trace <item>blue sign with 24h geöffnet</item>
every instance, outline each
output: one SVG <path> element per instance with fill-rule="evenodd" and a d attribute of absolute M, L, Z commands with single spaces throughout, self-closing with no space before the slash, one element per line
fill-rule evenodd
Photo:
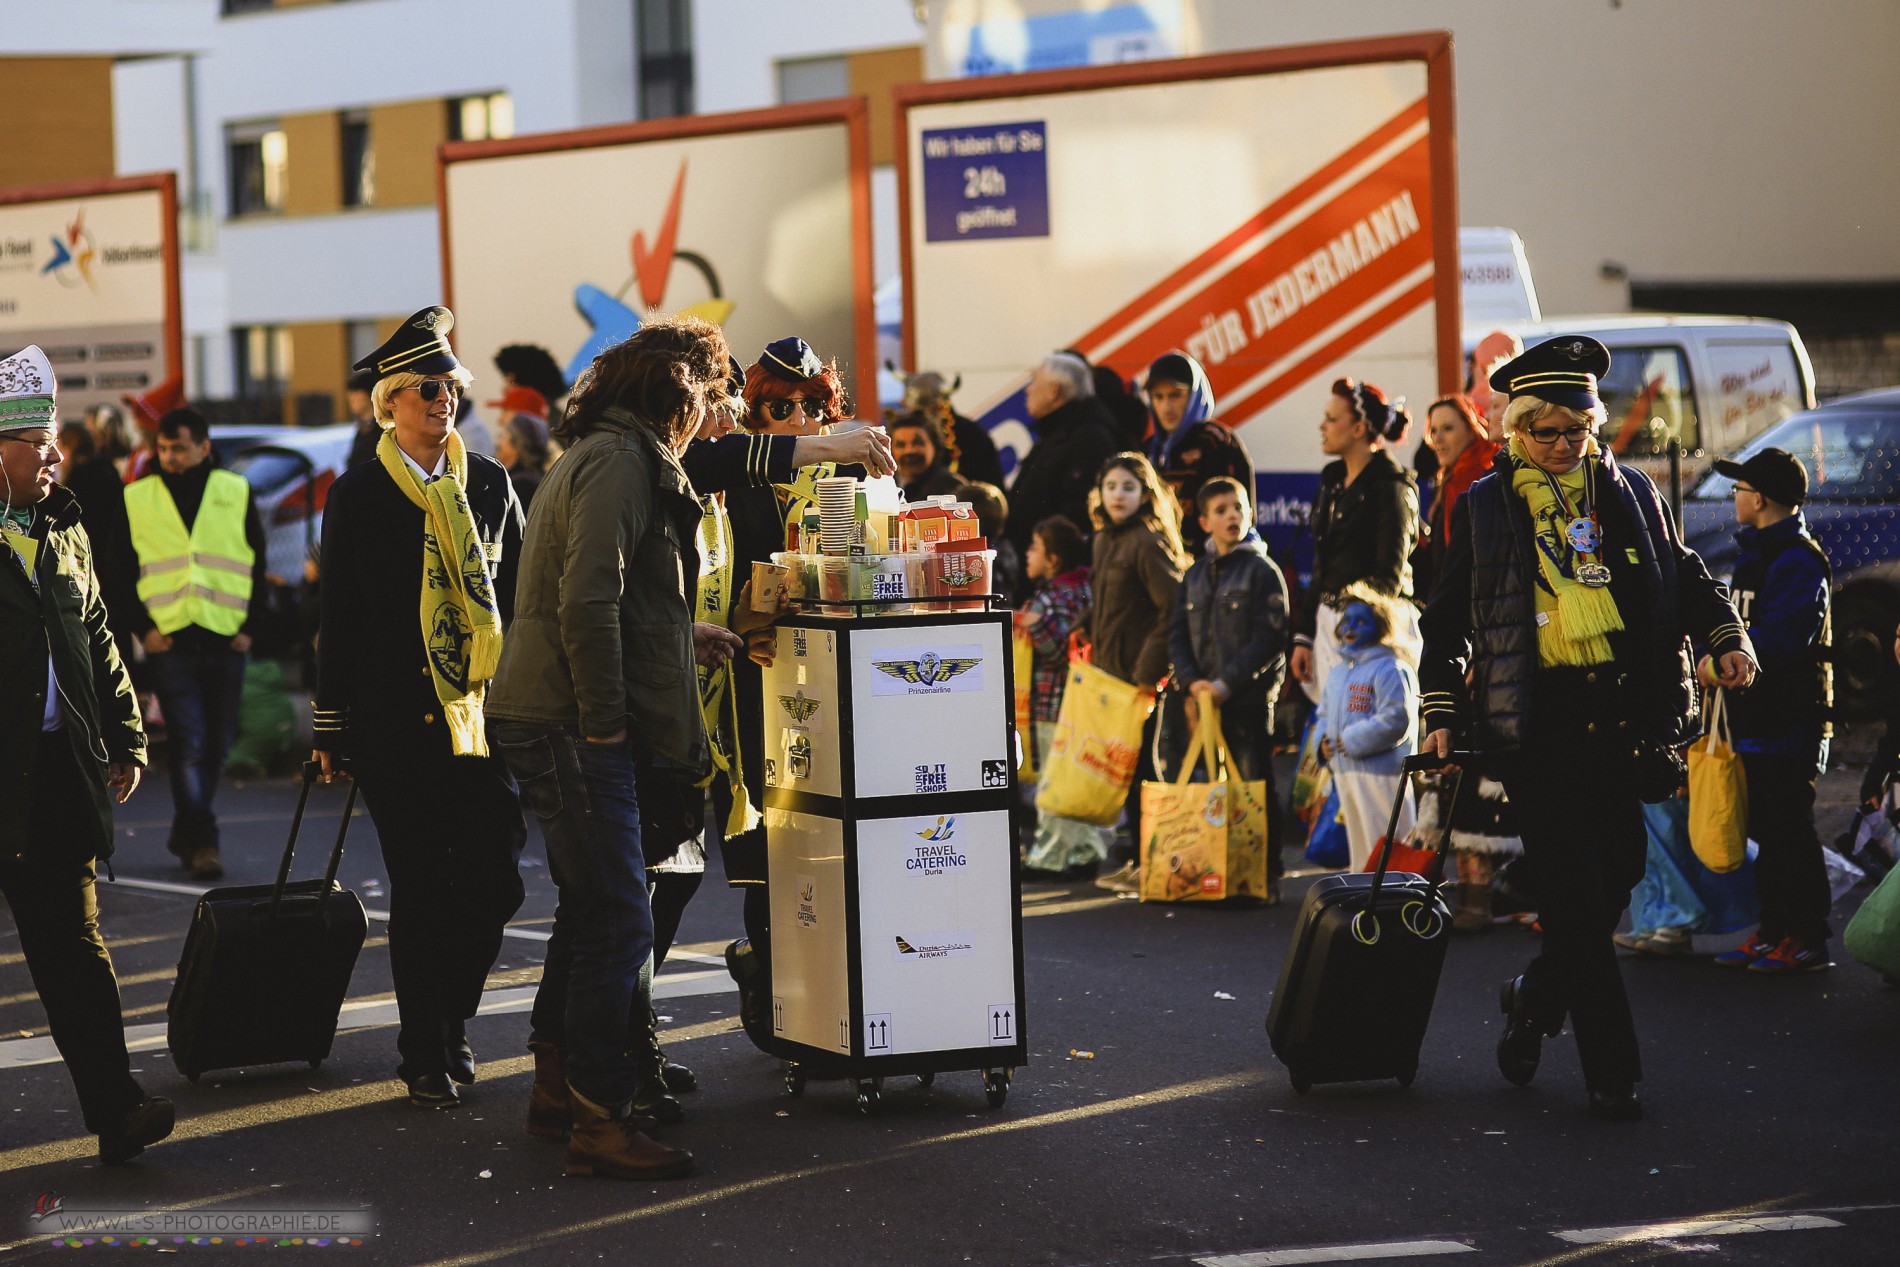
<path fill-rule="evenodd" d="M 1046 124 L 1040 121 L 924 131 L 921 137 L 926 242 L 1017 237 L 1047 237 L 1049 232 Z"/>

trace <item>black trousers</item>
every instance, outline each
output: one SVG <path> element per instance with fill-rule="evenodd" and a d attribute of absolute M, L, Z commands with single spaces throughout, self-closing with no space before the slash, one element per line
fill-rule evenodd
<path fill-rule="evenodd" d="M 1587 1084 L 1593 1088 L 1621 1089 L 1642 1079 L 1635 1026 L 1612 937 L 1646 868 L 1647 836 L 1629 754 L 1633 745 L 1620 725 L 1632 714 L 1603 672 L 1603 690 L 1579 671 L 1539 672 L 1533 695 L 1537 712 L 1522 750 L 1496 759 L 1493 769 L 1513 805 L 1525 850 L 1523 865 L 1543 930 L 1543 949 L 1524 971 L 1523 1003 L 1533 1018 L 1554 1029 L 1567 1016 L 1574 1032 Z"/>
<path fill-rule="evenodd" d="M 1748 836 L 1760 844 L 1756 865 L 1756 885 L 1761 913 L 1760 939 L 1772 943 L 1791 937 L 1804 947 L 1819 948 L 1831 935 L 1827 917 L 1832 901 L 1821 844 L 1812 819 L 1816 788 L 1816 763 L 1786 756 L 1742 753 L 1748 791 Z"/>
<path fill-rule="evenodd" d="M 504 928 L 525 899 L 518 864 L 527 833 L 515 784 L 500 758 L 452 757 L 441 737 L 442 749 L 368 746 L 356 754 L 350 766 L 378 834 L 389 883 L 389 948 L 400 1022 L 398 1042 L 401 1076 L 410 1078 L 446 1070 L 446 1044 L 477 1011 L 488 973 L 498 959 Z"/>
<path fill-rule="evenodd" d="M 56 731 L 41 738 L 32 780 L 33 796 L 26 839 L 0 854 L 0 886 L 19 932 L 23 956 L 48 1018 L 51 1034 L 75 1085 L 87 1130 L 96 1133 L 113 1126 L 143 1099 L 143 1092 L 131 1075 L 116 975 L 98 924 L 94 859 L 73 857 L 70 843 L 82 822 L 97 815 L 65 735 Z"/>

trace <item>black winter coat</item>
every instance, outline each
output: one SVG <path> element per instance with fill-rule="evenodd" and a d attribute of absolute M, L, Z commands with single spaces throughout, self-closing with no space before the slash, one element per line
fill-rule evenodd
<path fill-rule="evenodd" d="M 1111 421 L 1100 402 L 1092 397 L 1068 401 L 1035 424 L 1036 442 L 1024 458 L 1008 494 L 1010 513 L 1005 535 L 1026 558 L 1036 522 L 1058 513 L 1069 518 L 1086 535 L 1090 532 L 1089 495 L 1104 460 L 1121 450 Z"/>
<path fill-rule="evenodd" d="M 1288 616 L 1286 584 L 1280 570 L 1256 535 L 1243 541 L 1225 557 L 1209 551 L 1188 569 L 1177 595 L 1168 633 L 1173 679 L 1184 689 L 1197 680 L 1219 681 L 1227 687 L 1231 707 L 1256 707 L 1264 700 L 1269 709 L 1284 679 Z"/>
<path fill-rule="evenodd" d="M 1449 728 L 1481 751 L 1511 750 L 1524 744 L 1535 709 L 1539 659 L 1535 618 L 1536 548 L 1528 506 L 1512 489 L 1510 467 L 1502 453 L 1492 474 L 1476 482 L 1457 505 L 1444 573 L 1420 622 L 1425 636 L 1420 671 L 1422 731 Z M 1611 637 L 1613 663 L 1594 672 L 1615 672 L 1626 693 L 1630 738 L 1680 746 L 1699 732 L 1701 718 L 1688 641 L 1693 636 L 1718 657 L 1734 649 L 1753 652 L 1724 586 L 1711 578 L 1700 556 L 1682 544 L 1652 482 L 1638 469 L 1620 467 L 1606 454 L 1598 481 L 1604 558 L 1613 573 L 1610 589 L 1623 619 L 1624 631 Z"/>
<path fill-rule="evenodd" d="M 1351 583 L 1364 582 L 1382 594 L 1409 599 L 1413 593 L 1410 559 L 1419 535 L 1419 499 L 1412 477 L 1381 447 L 1348 486 L 1344 461 L 1334 461 L 1322 470 L 1311 521 L 1315 552 L 1314 576 L 1302 599 L 1295 625 L 1296 641 L 1312 642 L 1319 607 Z"/>

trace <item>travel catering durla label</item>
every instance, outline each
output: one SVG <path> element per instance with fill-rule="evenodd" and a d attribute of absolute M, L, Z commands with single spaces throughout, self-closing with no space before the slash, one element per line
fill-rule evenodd
<path fill-rule="evenodd" d="M 920 819 L 925 825 L 913 832 L 919 842 L 909 846 L 904 866 L 908 873 L 929 878 L 942 876 L 967 867 L 969 858 L 956 843 L 955 817 L 938 816 L 933 823 Z"/>

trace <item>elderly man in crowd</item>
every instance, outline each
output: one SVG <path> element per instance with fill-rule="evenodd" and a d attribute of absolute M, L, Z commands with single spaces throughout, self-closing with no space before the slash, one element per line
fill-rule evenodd
<path fill-rule="evenodd" d="M 174 1106 L 166 1099 L 146 1096 L 131 1072 L 115 971 L 100 930 L 95 885 L 96 861 L 113 853 L 112 801 L 123 802 L 136 788 L 147 756 L 133 687 L 106 626 L 105 610 L 75 495 L 52 482 L 59 455 L 55 442 L 55 373 L 40 348 L 31 346 L 0 362 L 0 613 L 0 883 L 55 1043 L 76 1086 L 86 1128 L 98 1136 L 100 1160 L 110 1165 L 127 1161 L 172 1132 Z"/>
<path fill-rule="evenodd" d="M 1036 442 L 1021 463 L 1010 492 L 1011 513 L 1006 534 L 1021 555 L 1026 556 L 1035 523 L 1059 513 L 1079 525 L 1089 524 L 1088 498 L 1102 463 L 1120 449 L 1112 420 L 1095 396 L 1091 369 L 1078 355 L 1059 351 L 1045 358 L 1033 371 L 1025 394 Z"/>

